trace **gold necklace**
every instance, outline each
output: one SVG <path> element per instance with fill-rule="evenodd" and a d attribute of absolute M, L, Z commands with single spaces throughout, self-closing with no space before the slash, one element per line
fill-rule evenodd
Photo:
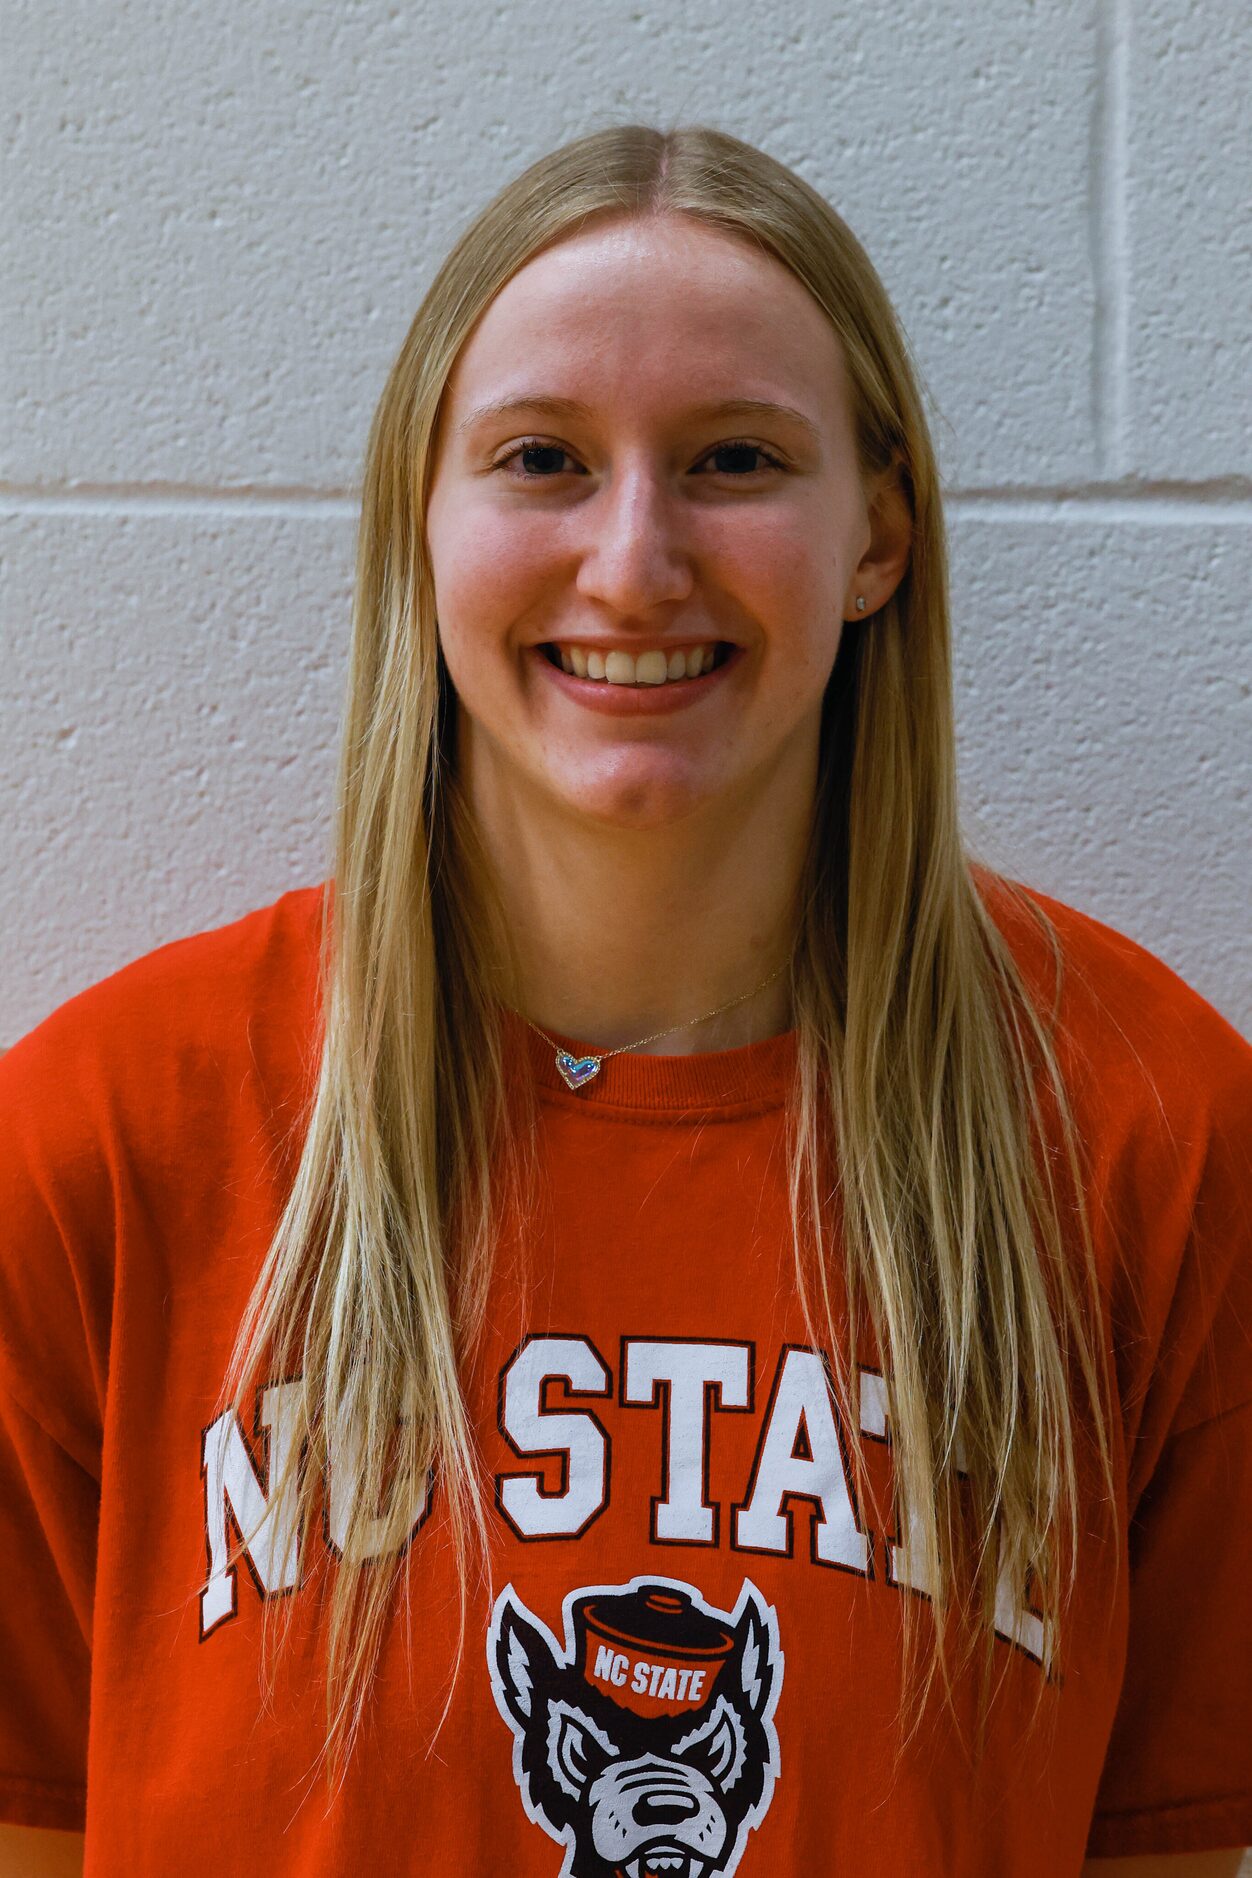
<path fill-rule="evenodd" d="M 588 1083 L 599 1073 L 602 1063 L 612 1056 L 639 1048 L 644 1044 L 658 1039 L 686 1026 L 679 1023 L 628 1044 L 595 1054 L 576 1057 L 563 1049 L 536 1025 L 520 1013 L 515 1013 L 555 1050 L 555 1065 L 570 1090 L 577 1090 Z M 692 1024 L 703 1022 L 732 1008 L 755 996 L 781 975 L 790 963 L 788 959 L 753 989 L 688 1022 Z"/>

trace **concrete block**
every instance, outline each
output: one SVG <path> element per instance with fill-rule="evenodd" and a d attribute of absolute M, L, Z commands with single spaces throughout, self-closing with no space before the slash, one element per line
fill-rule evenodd
<path fill-rule="evenodd" d="M 11 609 L 0 714 L 0 928 L 6 936 L 6 967 L 0 987 L 0 1045 L 10 1043 L 66 997 L 160 943 L 224 922 L 298 884 L 323 878 L 339 708 L 349 639 L 352 530 L 320 516 L 231 518 L 205 511 L 197 515 L 12 516 L 0 522 Z"/>
<path fill-rule="evenodd" d="M 1252 1033 L 1252 941 L 1247 914 L 1252 865 L 1252 678 L 1246 657 L 1252 535 L 1247 526 L 1163 523 L 1159 513 L 1138 523 L 1122 518 L 1103 525 L 1083 517 L 1042 523 L 965 514 L 954 523 L 952 579 L 962 776 L 968 824 L 991 863 L 1116 927 L 1161 957 L 1245 1033 Z"/>
<path fill-rule="evenodd" d="M 435 266 L 464 222 L 522 163 L 576 132 L 621 119 L 710 120 L 777 153 L 826 192 L 865 243 L 896 302 L 929 384 L 946 475 L 960 484 L 1086 478 L 1093 470 L 1087 155 L 1097 47 L 1086 0 L 1052 0 L 1040 8 L 993 0 L 965 13 L 908 0 L 891 9 L 834 10 L 810 0 L 779 12 L 740 0 L 554 8 L 543 0 L 466 0 L 454 19 L 439 5 L 327 7 L 305 0 L 222 6 L 214 0 L 134 0 L 49 7 L 22 0 L 10 10 L 6 67 L 13 134 L 9 209 L 0 239 L 0 340 L 11 409 L 0 473 L 19 486 L 69 483 L 349 489 L 358 481 L 368 422 L 388 368 Z"/>
<path fill-rule="evenodd" d="M 1238 0 L 1137 0 L 1130 18 L 1127 154 L 1128 330 L 1127 468 L 1146 478 L 1207 480 L 1252 474 L 1252 240 L 1250 233 L 1248 103 L 1252 53 L 1252 11 Z"/>

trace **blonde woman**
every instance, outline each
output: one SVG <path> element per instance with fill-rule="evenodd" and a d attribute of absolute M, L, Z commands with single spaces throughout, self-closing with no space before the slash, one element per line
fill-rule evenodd
<path fill-rule="evenodd" d="M 1230 1875 L 1252 1830 L 1246 1543 L 1250 1441 L 1248 1150 L 1252 1053 L 1210 1008 L 1132 942 L 970 865 L 957 830 L 943 520 L 933 455 L 901 330 L 864 251 L 825 200 L 770 157 L 714 130 L 616 127 L 553 152 L 508 186 L 455 246 L 417 314 L 377 409 L 367 459 L 332 890 L 296 891 L 229 927 L 161 949 L 65 1006 L 10 1053 L 1 1070 L 4 1566 L 3 1871 L 71 1870 L 105 1874 L 564 1873 L 569 1878 L 712 1878 L 723 1873 Z"/>

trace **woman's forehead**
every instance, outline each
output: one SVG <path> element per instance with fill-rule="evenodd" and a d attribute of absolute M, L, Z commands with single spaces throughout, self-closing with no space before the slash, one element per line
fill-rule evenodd
<path fill-rule="evenodd" d="M 783 264 L 751 244 L 687 216 L 616 219 L 558 241 L 520 268 L 488 305 L 459 356 L 449 387 L 451 401 L 461 408 L 502 401 L 541 384 L 551 395 L 610 397 L 638 383 L 688 386 L 694 399 L 759 398 L 799 404 L 816 423 L 837 417 L 845 389 L 841 351 L 832 326 L 807 289 Z"/>

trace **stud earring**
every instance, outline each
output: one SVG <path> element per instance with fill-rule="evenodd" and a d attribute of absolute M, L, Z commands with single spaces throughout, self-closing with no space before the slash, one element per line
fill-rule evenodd
<path fill-rule="evenodd" d="M 866 604 L 865 596 L 857 596 L 856 601 L 856 606 L 858 611 L 864 611 Z"/>

